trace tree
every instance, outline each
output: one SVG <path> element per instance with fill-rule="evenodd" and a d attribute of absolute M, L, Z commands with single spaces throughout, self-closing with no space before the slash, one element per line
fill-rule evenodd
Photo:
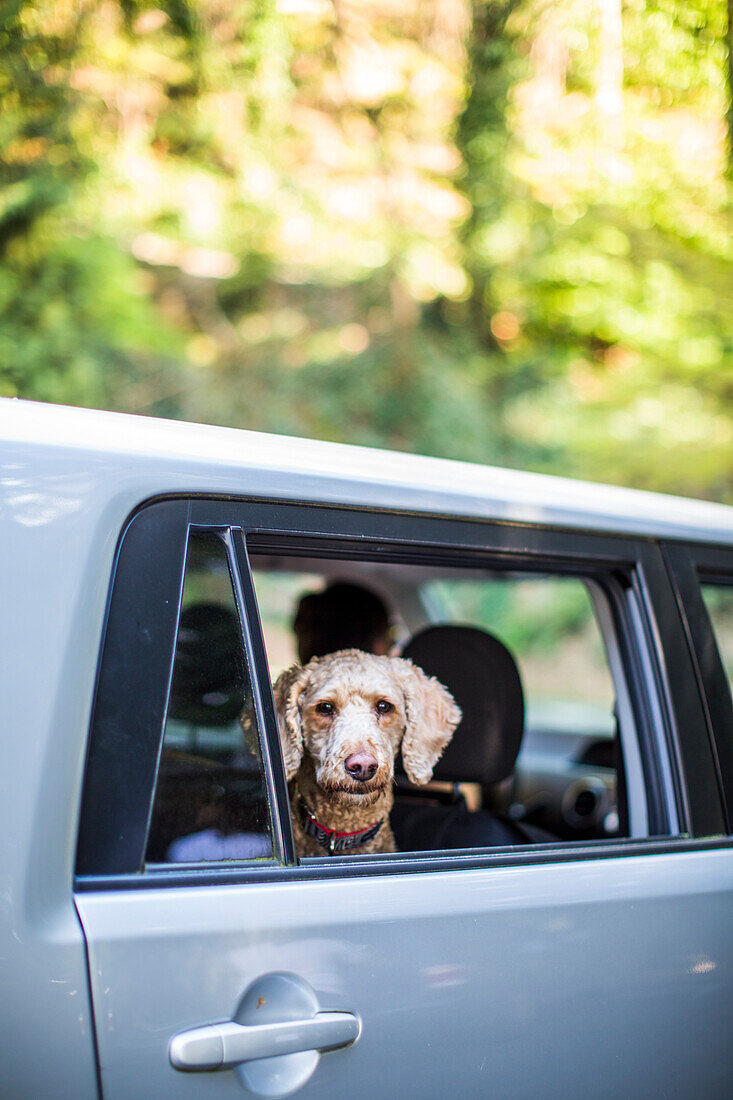
<path fill-rule="evenodd" d="M 733 297 L 726 117 L 730 120 L 729 12 L 725 0 L 440 0 L 368 0 L 245 0 L 238 4 L 184 0 L 15 0 L 2 12 L 0 70 L 2 204 L 0 208 L 0 391 L 524 466 L 726 498 L 731 492 Z"/>

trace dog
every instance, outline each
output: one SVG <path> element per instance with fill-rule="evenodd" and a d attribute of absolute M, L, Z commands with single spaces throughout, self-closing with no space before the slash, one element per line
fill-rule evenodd
<path fill-rule="evenodd" d="M 304 666 L 294 665 L 279 676 L 273 688 L 286 778 L 293 783 L 291 802 L 294 839 L 298 856 L 357 854 L 397 851 L 388 816 L 393 803 L 394 758 L 401 746 L 404 768 L 410 781 L 421 786 L 431 779 L 433 767 L 450 741 L 462 713 L 446 688 L 407 659 L 373 655 L 352 648 L 312 659 Z"/>

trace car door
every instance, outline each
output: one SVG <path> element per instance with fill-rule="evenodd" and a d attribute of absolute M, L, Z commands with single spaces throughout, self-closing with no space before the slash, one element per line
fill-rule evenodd
<path fill-rule="evenodd" d="M 599 1096 L 725 1094 L 733 1074 L 729 1035 L 733 966 L 728 930 L 733 896 L 733 855 L 727 840 L 714 762 L 681 624 L 659 553 L 652 544 L 476 523 L 326 509 L 168 501 L 140 510 L 120 546 L 100 667 L 79 837 L 76 901 L 87 942 L 103 1096 L 232 1096 L 373 1097 L 378 1095 L 548 1097 L 586 1089 Z M 286 531 L 322 548 L 381 553 L 491 553 L 588 566 L 620 583 L 613 616 L 631 704 L 637 714 L 649 826 L 646 835 L 600 842 L 308 860 L 295 859 L 265 655 L 245 547 L 251 533 L 261 548 Z M 246 744 L 221 771 L 213 733 L 205 743 L 188 743 L 176 727 L 180 642 L 190 569 L 204 546 L 230 589 L 241 637 L 239 671 Z M 196 844 L 211 842 L 207 814 L 245 784 L 254 808 L 235 834 L 242 850 L 228 856 L 187 848 L 188 860 L 164 864 L 151 857 L 151 835 L 187 806 L 190 758 L 210 761 L 201 771 L 214 785 L 188 826 Z M 169 788 L 164 812 L 159 810 L 164 758 Z M 204 604 L 208 588 L 199 577 L 189 590 Z M 211 705 L 224 707 L 228 692 L 220 690 Z"/>

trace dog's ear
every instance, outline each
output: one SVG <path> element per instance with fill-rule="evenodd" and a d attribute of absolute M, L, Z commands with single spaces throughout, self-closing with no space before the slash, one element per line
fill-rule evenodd
<path fill-rule="evenodd" d="M 303 735 L 299 704 L 300 696 L 306 684 L 307 674 L 303 666 L 295 665 L 281 673 L 274 685 L 273 692 L 286 777 L 288 781 L 294 777 L 299 768 L 303 753 Z"/>
<path fill-rule="evenodd" d="M 402 685 L 407 720 L 402 742 L 402 760 L 409 779 L 419 786 L 431 780 L 433 767 L 450 741 L 454 731 L 461 719 L 461 711 L 448 690 L 434 678 L 428 676 L 408 659 L 391 658 Z"/>

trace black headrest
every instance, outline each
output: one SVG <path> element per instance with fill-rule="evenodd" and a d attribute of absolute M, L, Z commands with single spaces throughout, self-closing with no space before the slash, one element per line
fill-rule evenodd
<path fill-rule="evenodd" d="M 520 746 L 524 724 L 524 700 L 519 672 L 511 653 L 496 637 L 480 629 L 468 626 L 437 625 L 427 628 L 413 637 L 404 649 L 403 655 L 447 687 L 462 710 L 463 717 L 443 755 L 434 769 L 433 778 L 442 780 L 476 782 L 486 785 L 499 782 L 512 772 Z"/>
<path fill-rule="evenodd" d="M 244 706 L 244 678 L 241 633 L 236 615 L 226 607 L 216 604 L 203 602 L 190 605 L 181 612 L 176 646 L 169 712 L 170 717 L 199 725 L 216 726 L 228 724 L 240 714 Z"/>

